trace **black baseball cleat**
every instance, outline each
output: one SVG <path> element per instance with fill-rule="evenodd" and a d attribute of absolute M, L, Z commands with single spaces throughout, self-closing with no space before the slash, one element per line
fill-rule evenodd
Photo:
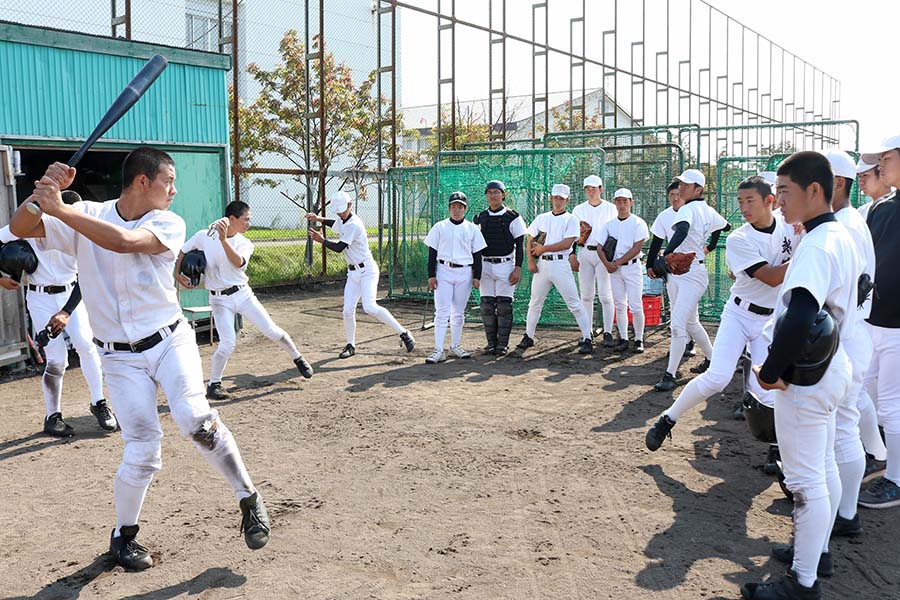
<path fill-rule="evenodd" d="M 613 352 L 624 352 L 628 350 L 629 344 L 627 339 L 621 339 L 613 348 Z"/>
<path fill-rule="evenodd" d="M 770 444 L 766 459 L 766 463 L 763 468 L 764 474 L 773 475 L 780 473 L 780 468 L 779 464 L 780 458 L 780 453 L 778 445 L 773 443 L 774 444 Z"/>
<path fill-rule="evenodd" d="M 602 346 L 607 348 L 611 348 L 615 346 L 615 343 L 613 339 L 612 334 L 608 332 L 604 332 L 603 337 Z"/>
<path fill-rule="evenodd" d="M 579 354 L 591 354 L 593 351 L 593 344 L 591 338 L 584 338 L 579 342 L 578 349 Z"/>
<path fill-rule="evenodd" d="M 701 363 L 696 366 L 691 368 L 689 372 L 696 374 L 700 374 L 705 373 L 708 369 L 710 365 L 710 360 L 706 357 Z"/>
<path fill-rule="evenodd" d="M 207 388 L 206 394 L 206 398 L 213 400 L 222 400 L 227 399 L 231 396 L 226 392 L 225 392 L 221 385 L 221 382 L 210 382 Z"/>
<path fill-rule="evenodd" d="M 97 403 L 90 406 L 90 411 L 95 417 L 100 428 L 107 431 L 115 431 L 118 424 L 116 419 L 109 407 L 106 399 L 100 399 Z"/>
<path fill-rule="evenodd" d="M 792 564 L 794 556 L 794 544 L 780 544 L 773 546 L 771 552 L 772 556 L 780 562 L 787 564 Z M 834 571 L 832 556 L 830 552 L 822 552 L 817 568 L 817 576 L 825 578 L 833 577 Z"/>
<path fill-rule="evenodd" d="M 797 579 L 793 571 L 789 570 L 781 579 L 763 583 L 747 583 L 740 588 L 743 600 L 821 600 L 822 596 L 821 584 L 818 580 L 809 588 L 802 586 Z"/>
<path fill-rule="evenodd" d="M 859 536 L 863 533 L 860 516 L 858 512 L 852 519 L 846 519 L 837 514 L 831 533 L 831 537 L 846 537 L 851 538 Z"/>
<path fill-rule="evenodd" d="M 115 530 L 111 533 L 109 551 L 117 564 L 130 571 L 140 571 L 151 567 L 153 563 L 148 549 L 135 541 L 139 528 L 138 524 L 130 526 L 122 526 L 118 537 L 114 536 Z"/>
<path fill-rule="evenodd" d="M 257 491 L 250 496 L 242 499 L 239 504 L 242 512 L 242 519 L 240 529 L 244 536 L 246 545 L 251 549 L 255 550 L 263 548 L 269 540 L 270 523 L 266 508 L 261 497 Z"/>
<path fill-rule="evenodd" d="M 522 339 L 516 347 L 520 350 L 525 350 L 534 346 L 535 344 L 534 340 L 527 334 L 524 334 Z"/>
<path fill-rule="evenodd" d="M 672 391 L 676 386 L 675 382 L 675 378 L 671 373 L 666 372 L 660 381 L 654 385 L 654 391 Z"/>
<path fill-rule="evenodd" d="M 339 354 L 339 358 L 342 359 L 350 358 L 356 354 L 355 347 L 351 344 L 347 344 Z"/>
<path fill-rule="evenodd" d="M 299 358 L 294 359 L 294 363 L 303 377 L 307 379 L 311 378 L 314 373 L 312 366 L 301 356 L 297 357 Z"/>
<path fill-rule="evenodd" d="M 733 410 L 732 418 L 736 420 L 743 421 L 746 419 L 744 412 L 744 405 L 743 400 L 737 402 Z"/>
<path fill-rule="evenodd" d="M 657 421 L 648 431 L 645 437 L 645 441 L 647 448 L 651 451 L 655 451 L 659 449 L 667 436 L 671 440 L 671 431 L 677 422 L 671 420 L 665 413 Z"/>
<path fill-rule="evenodd" d="M 411 352 L 415 349 L 416 344 L 415 340 L 409 331 L 405 331 L 399 336 L 406 349 L 407 352 Z"/>
<path fill-rule="evenodd" d="M 642 353 L 644 352 L 644 348 L 643 341 L 641 340 L 635 340 L 633 343 L 632 352 L 635 353 Z"/>
<path fill-rule="evenodd" d="M 484 355 L 496 355 L 496 346 L 489 344 L 483 348 L 482 353 Z"/>
<path fill-rule="evenodd" d="M 507 354 L 509 349 L 505 346 L 498 346 L 493 349 L 493 354 L 496 356 L 503 356 Z"/>
<path fill-rule="evenodd" d="M 73 428 L 65 422 L 60 412 L 56 412 L 46 417 L 44 421 L 43 431 L 51 436 L 64 438 L 73 436 L 75 432 Z"/>
<path fill-rule="evenodd" d="M 696 356 L 695 344 L 693 340 L 691 340 L 685 345 L 684 357 L 692 357 Z"/>
<path fill-rule="evenodd" d="M 877 460 L 873 455 L 866 453 L 866 466 L 861 484 L 864 484 L 868 483 L 883 476 L 886 471 L 886 460 Z"/>

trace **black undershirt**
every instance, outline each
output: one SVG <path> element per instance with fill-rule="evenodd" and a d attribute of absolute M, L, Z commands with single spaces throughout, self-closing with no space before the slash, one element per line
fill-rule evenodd
<path fill-rule="evenodd" d="M 79 282 L 76 282 L 67 301 L 61 310 L 70 315 L 80 303 L 82 298 Z"/>

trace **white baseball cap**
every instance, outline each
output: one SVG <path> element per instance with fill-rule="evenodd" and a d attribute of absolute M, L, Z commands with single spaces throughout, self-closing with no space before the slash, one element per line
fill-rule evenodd
<path fill-rule="evenodd" d="M 554 196 L 559 196 L 563 197 L 567 199 L 570 197 L 570 189 L 568 185 L 564 184 L 555 184 L 552 186 L 551 195 Z"/>
<path fill-rule="evenodd" d="M 330 201 L 332 209 L 335 213 L 341 213 L 347 210 L 353 201 L 351 197 L 347 192 L 339 191 L 332 194 L 330 198 Z"/>
<path fill-rule="evenodd" d="M 704 187 L 705 185 L 705 176 L 700 170 L 694 169 L 687 169 L 680 175 L 676 177 L 677 180 L 689 184 L 695 184 Z"/>
<path fill-rule="evenodd" d="M 591 186 L 603 188 L 603 183 L 602 179 L 598 176 L 594 175 L 589 175 L 588 177 L 584 178 L 583 187 Z"/>
<path fill-rule="evenodd" d="M 865 162 L 864 160 L 860 159 L 856 166 L 856 173 L 861 174 L 873 169 L 878 166 L 877 162 L 873 164 Z"/>
<path fill-rule="evenodd" d="M 777 179 L 777 175 L 775 171 L 761 171 L 756 175 L 763 179 L 774 189 L 776 185 Z"/>
<path fill-rule="evenodd" d="M 869 151 L 861 155 L 861 159 L 865 162 L 871 164 L 873 163 L 878 164 L 882 153 L 895 149 L 900 149 L 900 134 L 897 134 L 884 139 L 879 147 L 870 149 Z"/>
<path fill-rule="evenodd" d="M 614 198 L 623 197 L 633 199 L 633 196 L 631 190 L 627 188 L 618 188 L 614 193 Z"/>
<path fill-rule="evenodd" d="M 835 149 L 830 149 L 824 153 L 830 164 L 834 175 L 850 179 L 856 179 L 857 170 L 855 162 L 849 154 L 843 151 Z"/>

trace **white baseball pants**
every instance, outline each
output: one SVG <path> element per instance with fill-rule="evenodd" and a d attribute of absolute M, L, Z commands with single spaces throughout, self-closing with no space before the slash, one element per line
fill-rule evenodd
<path fill-rule="evenodd" d="M 583 339 L 592 339 L 590 316 L 585 310 L 578 291 L 569 262 L 566 256 L 553 254 L 554 258 L 562 256 L 559 260 L 543 260 L 540 256 L 536 261 L 539 271 L 533 275 L 531 283 L 531 297 L 526 319 L 526 334 L 533 339 L 540 318 L 544 302 L 552 286 L 555 286 L 560 295 L 575 318 L 580 330 Z"/>
<path fill-rule="evenodd" d="M 439 264 L 436 272 L 437 286 L 434 292 L 435 318 L 435 350 L 444 351 L 444 339 L 449 324 L 451 335 L 451 348 L 459 346 L 461 339 L 466 308 L 471 294 L 473 275 L 472 268 L 467 266 L 454 268 L 443 264 Z"/>
<path fill-rule="evenodd" d="M 515 267 L 514 257 L 510 255 L 509 260 L 499 263 L 494 263 L 483 261 L 482 266 L 482 273 L 480 283 L 480 295 L 484 297 L 503 297 L 514 298 L 515 294 L 516 286 L 510 283 L 509 278 Z"/>
<path fill-rule="evenodd" d="M 710 358 L 712 354 L 712 345 L 706 332 L 699 320 L 698 307 L 700 299 L 708 288 L 708 274 L 704 265 L 695 260 L 688 272 L 682 275 L 669 275 L 668 280 L 675 286 L 676 292 L 674 299 L 670 295 L 671 305 L 671 329 L 672 335 L 667 373 L 675 375 L 684 353 L 685 348 L 689 339 L 693 339 L 700 347 L 706 357 Z"/>
<path fill-rule="evenodd" d="M 401 335 L 405 330 L 387 309 L 377 304 L 376 296 L 380 273 L 377 264 L 373 261 L 367 261 L 364 267 L 348 272 L 344 290 L 343 321 L 347 343 L 356 346 L 356 308 L 361 299 L 363 308 L 366 313 L 375 317 Z"/>
<path fill-rule="evenodd" d="M 584 309 L 589 316 L 591 329 L 593 331 L 594 298 L 596 293 L 601 304 L 603 324 L 603 332 L 612 333 L 615 303 L 610 275 L 602 263 L 596 250 L 589 250 L 585 248 L 581 248 L 577 256 L 579 267 L 578 275 L 581 297 Z"/>
<path fill-rule="evenodd" d="M 887 452 L 887 467 L 886 478 L 896 483 L 900 483 L 900 367 L 900 328 L 889 328 L 870 326 L 874 352 L 866 378 L 866 386 L 874 396 L 878 417 L 885 433 Z"/>
<path fill-rule="evenodd" d="M 639 260 L 638 262 L 621 266 L 613 273 L 608 273 L 616 310 L 616 322 L 621 340 L 628 340 L 628 325 L 627 310 L 631 309 L 636 340 L 643 340 L 645 317 L 643 309 L 643 267 Z M 605 267 L 601 265 L 602 270 L 606 271 Z"/>

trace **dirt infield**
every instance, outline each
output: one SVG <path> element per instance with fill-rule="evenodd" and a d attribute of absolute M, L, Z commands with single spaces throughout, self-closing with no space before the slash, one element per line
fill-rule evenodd
<path fill-rule="evenodd" d="M 233 398 L 213 403 L 233 432 L 273 519 L 272 541 L 263 551 L 248 551 L 238 531 L 239 511 L 230 490 L 177 432 L 162 396 L 163 468 L 153 483 L 142 514 L 140 540 L 154 552 L 156 567 L 141 573 L 125 573 L 103 556 L 113 524 L 112 479 L 122 453 L 119 436 L 101 434 L 89 412 L 86 385 L 77 369 L 67 375 L 63 411 L 79 435 L 63 442 L 39 434 L 43 408 L 37 377 L 0 384 L 0 597 L 43 599 L 90 598 L 169 599 L 173 598 L 510 599 L 514 598 L 655 599 L 739 598 L 739 584 L 783 571 L 768 555 L 771 544 L 790 539 L 790 507 L 773 479 L 762 472 L 766 448 L 729 416 L 741 388 L 737 375 L 727 393 L 684 417 L 659 453 L 644 449 L 645 429 L 668 404 L 672 396 L 651 389 L 663 369 L 668 337 L 652 333 L 645 355 L 622 357 L 600 349 L 591 358 L 576 354 L 574 330 L 538 331 L 538 345 L 523 359 L 482 357 L 427 366 L 422 361 L 433 347 L 433 332 L 419 330 L 422 309 L 410 304 L 388 304 L 401 321 L 413 329 L 420 346 L 408 356 L 388 329 L 361 313 L 357 356 L 345 361 L 335 358 L 343 345 L 340 291 L 261 296 L 274 318 L 295 339 L 318 373 L 303 381 L 287 357 L 251 327 L 244 330 L 223 382 Z M 862 512 L 866 534 L 857 541 L 838 540 L 832 544 L 837 573 L 826 585 L 827 598 L 900 599 L 900 509 Z M 472 351 L 484 344 L 480 329 L 468 324 L 462 341 Z M 207 370 L 212 346 L 200 345 Z"/>

